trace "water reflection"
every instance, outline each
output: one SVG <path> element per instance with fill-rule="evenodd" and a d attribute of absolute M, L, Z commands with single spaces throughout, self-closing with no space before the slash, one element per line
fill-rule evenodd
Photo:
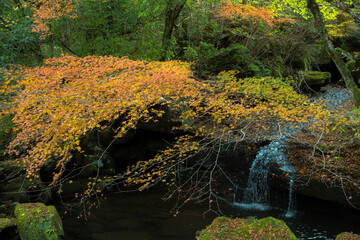
<path fill-rule="evenodd" d="M 174 202 L 164 202 L 160 200 L 162 194 L 156 190 L 138 193 L 116 194 L 104 201 L 99 209 L 94 209 L 87 222 L 76 218 L 76 212 L 72 215 L 65 215 L 63 219 L 66 237 L 65 239 L 72 240 L 116 240 L 120 239 L 133 240 L 180 240 L 195 239 L 195 233 L 210 223 L 217 216 L 208 214 L 204 218 L 203 214 L 207 206 L 194 205 L 188 204 L 175 218 L 169 213 L 174 205 Z M 316 205 L 312 200 L 310 205 L 304 201 L 302 202 L 307 206 L 305 210 L 299 207 L 295 218 L 285 218 L 286 210 L 282 209 L 274 208 L 268 211 L 247 210 L 238 206 L 230 205 L 224 205 L 223 212 L 234 217 L 247 217 L 253 215 L 260 217 L 272 216 L 284 219 L 298 238 L 303 239 L 333 239 L 336 234 L 345 231 L 352 231 L 356 233 L 360 233 L 360 226 L 358 226 L 359 215 L 349 216 L 339 216 L 338 214 L 326 212 L 330 207 L 325 205 L 322 210 L 321 205 Z"/>
<path fill-rule="evenodd" d="M 87 222 L 74 218 L 74 216 L 64 216 L 64 226 L 66 233 L 66 239 L 73 240 L 113 240 L 124 239 L 129 240 L 136 239 L 151 240 L 168 239 L 174 240 L 195 239 L 195 232 L 209 224 L 215 216 L 213 215 L 202 216 L 206 208 L 199 206 L 189 205 L 184 209 L 174 218 L 170 213 L 175 202 L 164 202 L 159 199 L 162 195 L 157 192 L 143 192 L 141 193 L 121 194 L 113 196 L 102 202 L 101 208 L 93 210 Z"/>

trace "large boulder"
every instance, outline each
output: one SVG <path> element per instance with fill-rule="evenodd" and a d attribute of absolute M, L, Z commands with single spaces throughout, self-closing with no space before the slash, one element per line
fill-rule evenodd
<path fill-rule="evenodd" d="M 55 207 L 53 206 L 47 206 L 42 203 L 24 203 L 16 206 L 15 211 L 16 221 L 18 230 L 22 240 L 58 240 L 64 233 L 62 221 Z"/>
<path fill-rule="evenodd" d="M 310 88 L 313 87 L 319 87 L 324 85 L 330 81 L 331 75 L 329 72 L 313 71 L 299 71 L 298 74 L 299 79 L 301 84 L 309 86 Z"/>
<path fill-rule="evenodd" d="M 335 240 L 360 240 L 360 235 L 349 232 L 344 232 L 336 236 Z"/>
<path fill-rule="evenodd" d="M 249 218 L 245 219 L 237 218 L 233 219 L 225 217 L 218 217 L 205 229 L 198 232 L 197 235 L 197 240 L 212 240 L 210 239 L 219 240 L 223 239 L 230 240 L 240 240 L 251 239 L 282 240 L 280 239 L 286 240 L 297 239 L 290 229 L 283 221 L 270 217 L 265 218 L 258 220 L 254 218 Z"/>

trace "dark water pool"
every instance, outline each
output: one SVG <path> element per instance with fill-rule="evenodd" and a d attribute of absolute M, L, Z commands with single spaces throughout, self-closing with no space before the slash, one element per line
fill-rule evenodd
<path fill-rule="evenodd" d="M 210 223 L 216 216 L 213 214 L 203 214 L 206 210 L 206 206 L 194 205 L 189 204 L 184 207 L 178 215 L 174 217 L 169 213 L 174 205 L 174 202 L 164 202 L 160 200 L 161 193 L 154 191 L 149 192 L 118 194 L 113 195 L 106 200 L 102 201 L 101 207 L 92 211 L 92 215 L 85 221 L 81 219 L 77 219 L 75 213 L 72 215 L 64 215 L 63 219 L 66 237 L 65 239 L 72 240 L 117 240 L 121 239 L 128 240 L 180 240 L 195 239 L 195 233 Z M 351 231 L 356 233 L 360 233 L 360 216 L 359 212 L 339 209 L 340 207 L 333 205 L 328 205 L 311 201 L 309 204 L 304 201 L 304 208 L 297 210 L 295 218 L 285 218 L 283 209 L 273 209 L 266 211 L 257 211 L 245 210 L 239 207 L 228 205 L 222 206 L 225 213 L 234 217 L 245 217 L 253 215 L 260 217 L 271 216 L 284 219 L 299 239 L 334 239 L 334 236 L 344 231 Z"/>

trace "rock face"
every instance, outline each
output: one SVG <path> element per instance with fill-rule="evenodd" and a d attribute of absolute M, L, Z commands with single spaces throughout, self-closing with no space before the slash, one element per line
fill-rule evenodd
<path fill-rule="evenodd" d="M 346 194 L 348 195 L 344 195 L 344 189 L 341 187 L 330 187 L 322 182 L 317 180 L 311 179 L 308 184 L 299 186 L 296 188 L 296 192 L 303 195 L 322 200 L 329 202 L 333 202 L 338 203 L 346 207 L 350 207 L 353 206 L 358 207 L 360 202 L 360 196 L 354 191 L 347 189 Z"/>
<path fill-rule="evenodd" d="M 57 240 L 64 235 L 62 221 L 55 207 L 53 206 L 46 206 L 42 203 L 27 203 L 23 204 L 19 204 L 15 209 L 15 213 L 17 225 L 18 230 L 22 240 Z"/>
<path fill-rule="evenodd" d="M 286 224 L 282 221 L 274 218 L 273 217 L 269 217 L 258 220 L 254 218 L 249 218 L 245 219 L 237 218 L 233 219 L 225 217 L 218 217 L 205 229 L 198 232 L 197 240 L 217 240 L 221 239 L 232 240 L 259 239 L 276 240 L 286 240 L 297 239 Z"/>
<path fill-rule="evenodd" d="M 308 47 L 308 55 L 310 62 L 310 64 L 330 64 L 331 60 L 331 59 L 325 48 L 323 44 L 313 44 Z"/>

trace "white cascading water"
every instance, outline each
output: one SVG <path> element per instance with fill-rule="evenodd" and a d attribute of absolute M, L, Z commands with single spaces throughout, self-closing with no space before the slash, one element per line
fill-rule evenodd
<path fill-rule="evenodd" d="M 281 130 L 288 136 L 279 136 L 280 140 L 274 140 L 268 145 L 261 148 L 255 158 L 250 170 L 247 186 L 244 193 L 243 200 L 241 203 L 235 201 L 236 197 L 234 192 L 234 205 L 245 209 L 266 210 L 270 208 L 270 195 L 269 197 L 270 190 L 267 182 L 271 164 L 278 164 L 281 170 L 288 173 L 289 179 L 289 199 L 287 211 L 285 215 L 287 217 L 291 217 L 295 216 L 293 187 L 296 173 L 295 169 L 289 160 L 285 150 L 287 138 L 301 130 L 304 126 L 300 123 L 293 124 L 288 124 Z M 337 108 L 347 103 L 349 98 L 351 100 L 351 94 L 349 90 L 334 86 L 327 86 L 319 93 L 316 96 L 308 98 L 313 102 L 321 100 L 326 100 L 325 103 L 328 108 Z"/>
<path fill-rule="evenodd" d="M 268 178 L 271 164 L 275 164 L 278 165 L 279 169 L 289 174 L 289 201 L 286 216 L 290 217 L 294 215 L 293 202 L 293 186 L 295 174 L 295 169 L 290 162 L 286 153 L 285 154 L 286 143 L 285 139 L 273 140 L 269 145 L 262 147 L 257 154 L 251 166 L 247 186 L 245 190 L 242 202 L 238 203 L 234 202 L 234 205 L 247 209 L 266 210 L 270 209 L 270 189 L 268 183 Z"/>
<path fill-rule="evenodd" d="M 294 205 L 293 192 L 294 174 L 291 174 L 292 177 L 290 178 L 289 185 L 289 199 L 287 213 L 286 211 L 285 217 L 287 217 L 289 218 L 294 216 L 295 214 Z"/>

